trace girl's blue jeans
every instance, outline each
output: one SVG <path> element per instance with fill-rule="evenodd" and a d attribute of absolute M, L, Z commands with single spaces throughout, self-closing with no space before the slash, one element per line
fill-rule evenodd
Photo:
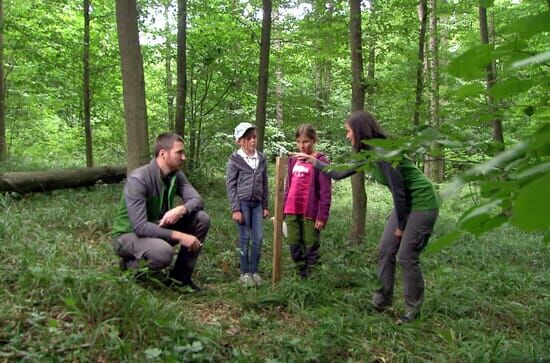
<path fill-rule="evenodd" d="M 240 205 L 244 220 L 242 224 L 238 224 L 240 248 L 240 267 L 241 273 L 257 273 L 261 254 L 261 248 L 263 237 L 263 210 L 261 201 L 241 201 Z M 251 250 L 249 252 L 249 242 L 252 236 Z"/>

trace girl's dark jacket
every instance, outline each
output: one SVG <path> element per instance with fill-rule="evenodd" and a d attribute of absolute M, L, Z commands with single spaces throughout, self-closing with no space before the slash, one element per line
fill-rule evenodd
<path fill-rule="evenodd" d="M 251 168 L 246 161 L 236 152 L 231 155 L 227 164 L 226 179 L 226 186 L 228 198 L 231 204 L 232 212 L 240 211 L 240 201 L 261 201 L 263 209 L 268 209 L 268 199 L 269 195 L 267 169 L 267 163 L 264 154 L 258 151 L 257 153 L 258 159 L 258 165 L 256 169 Z"/>

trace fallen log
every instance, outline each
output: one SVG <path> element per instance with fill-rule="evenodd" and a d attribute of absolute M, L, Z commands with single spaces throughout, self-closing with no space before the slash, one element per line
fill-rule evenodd
<path fill-rule="evenodd" d="M 42 192 L 50 190 L 68 188 L 73 188 L 93 185 L 99 182 L 106 183 L 114 183 L 122 181 L 126 176 L 126 166 L 105 166 L 101 167 L 79 168 L 48 170 L 48 171 L 14 172 L 0 173 L 0 192 L 15 192 L 19 193 Z"/>

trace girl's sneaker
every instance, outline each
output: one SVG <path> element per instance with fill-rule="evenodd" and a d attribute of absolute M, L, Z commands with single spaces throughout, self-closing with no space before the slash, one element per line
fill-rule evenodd
<path fill-rule="evenodd" d="M 251 274 L 247 273 L 243 274 L 240 275 L 239 281 L 246 287 L 250 287 L 254 286 L 255 283 L 253 278 Z"/>
<path fill-rule="evenodd" d="M 257 286 L 261 285 L 262 281 L 262 280 L 261 276 L 257 273 L 253 273 L 252 276 L 252 278 L 254 282 L 256 285 Z"/>

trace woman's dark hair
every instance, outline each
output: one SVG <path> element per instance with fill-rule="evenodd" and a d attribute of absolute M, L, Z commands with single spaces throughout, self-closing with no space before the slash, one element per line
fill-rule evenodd
<path fill-rule="evenodd" d="M 355 139 L 357 145 L 353 146 L 359 151 L 365 149 L 370 150 L 372 147 L 362 142 L 363 141 L 373 139 L 386 139 L 387 135 L 373 115 L 365 111 L 358 111 L 353 113 L 352 113 L 346 122 L 353 132 Z"/>
<path fill-rule="evenodd" d="M 310 124 L 300 124 L 302 125 L 298 126 L 295 132 L 295 138 L 297 139 L 299 136 L 304 135 L 315 142 L 317 142 L 317 136 L 315 128 Z"/>

